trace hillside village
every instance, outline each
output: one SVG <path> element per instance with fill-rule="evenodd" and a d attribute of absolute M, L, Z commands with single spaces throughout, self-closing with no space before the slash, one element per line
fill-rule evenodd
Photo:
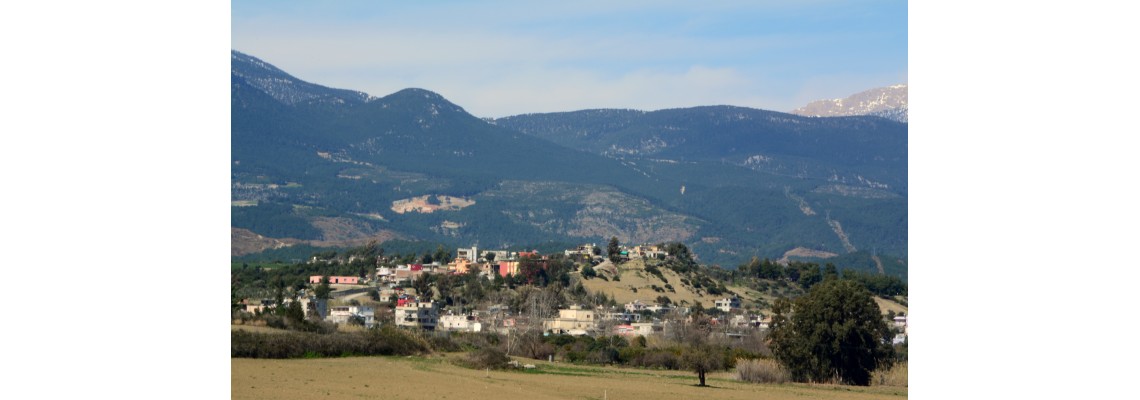
<path fill-rule="evenodd" d="M 379 256 L 366 260 L 355 255 L 345 258 L 313 256 L 307 265 L 380 265 L 357 276 L 309 275 L 305 286 L 292 295 L 279 298 L 240 299 L 234 320 L 273 312 L 274 308 L 298 302 L 305 316 L 340 327 L 355 326 L 374 328 L 387 324 L 406 329 L 436 332 L 483 332 L 509 335 L 513 333 L 604 337 L 614 335 L 627 338 L 670 336 L 695 314 L 705 316 L 716 332 L 728 339 L 742 340 L 749 335 L 766 331 L 771 321 L 766 295 L 744 287 L 720 286 L 705 279 L 703 287 L 692 274 L 689 280 L 671 269 L 657 267 L 677 260 L 677 254 L 670 254 L 665 245 L 624 246 L 614 243 L 607 249 L 591 244 L 583 244 L 556 254 L 540 254 L 536 251 L 514 251 L 458 247 L 452 260 L 449 254 L 427 263 L 392 263 L 390 258 Z M 516 306 L 493 301 L 474 302 L 443 293 L 438 279 L 449 277 L 472 279 L 486 283 L 513 286 L 534 283 L 535 274 L 571 265 L 575 289 L 586 293 L 622 289 L 620 294 L 602 292 L 593 303 L 563 303 L 555 299 L 532 296 L 528 305 Z M 892 344 L 905 343 L 908 327 L 905 308 L 893 300 L 876 299 L 896 334 Z"/>

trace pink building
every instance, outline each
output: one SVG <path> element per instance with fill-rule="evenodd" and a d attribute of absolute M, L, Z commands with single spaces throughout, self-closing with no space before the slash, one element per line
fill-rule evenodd
<path fill-rule="evenodd" d="M 499 261 L 499 274 L 504 278 L 509 276 L 518 274 L 518 261 Z"/>
<path fill-rule="evenodd" d="M 330 284 L 360 284 L 359 277 L 349 276 L 329 276 L 329 280 Z M 318 276 L 310 276 L 309 282 L 313 284 L 319 284 L 323 276 L 316 275 Z"/>

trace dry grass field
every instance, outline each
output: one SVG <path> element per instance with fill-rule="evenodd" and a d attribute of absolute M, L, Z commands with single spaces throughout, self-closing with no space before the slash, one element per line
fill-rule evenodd
<path fill-rule="evenodd" d="M 666 400 L 671 399 L 862 399 L 907 398 L 907 388 L 875 386 L 869 387 L 793 384 L 754 384 L 733 380 L 734 371 L 709 374 L 709 387 L 696 387 L 697 380 L 695 374 L 678 371 L 657 371 L 625 368 L 583 366 L 525 360 L 520 362 L 537 364 L 538 368 L 529 372 L 472 370 L 453 365 L 447 360 L 463 355 L 450 354 L 427 357 L 353 357 L 348 358 L 276 360 L 231 358 L 231 399 L 346 399 L 369 398 L 400 399 L 457 399 L 492 398 L 500 400 L 521 399 L 638 399 Z"/>
<path fill-rule="evenodd" d="M 908 307 L 893 301 L 885 300 L 875 295 L 873 298 L 883 314 L 893 310 L 896 314 L 901 313 L 909 314 Z"/>

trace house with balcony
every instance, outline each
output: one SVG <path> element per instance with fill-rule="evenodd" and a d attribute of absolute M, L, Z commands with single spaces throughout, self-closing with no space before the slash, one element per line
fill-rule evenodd
<path fill-rule="evenodd" d="M 740 298 L 736 297 L 732 297 L 728 298 L 719 299 L 715 301 L 715 308 L 726 313 L 728 313 L 735 309 L 741 309 L 741 303 Z"/>
<path fill-rule="evenodd" d="M 397 306 L 394 313 L 394 320 L 397 326 L 410 327 L 418 328 L 428 330 L 434 330 L 438 324 L 439 318 L 439 314 L 438 303 L 432 302 L 410 301 Z"/>

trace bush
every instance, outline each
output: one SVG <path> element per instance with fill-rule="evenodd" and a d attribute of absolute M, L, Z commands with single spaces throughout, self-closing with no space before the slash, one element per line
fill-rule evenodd
<path fill-rule="evenodd" d="M 790 380 L 790 376 L 787 370 L 778 363 L 773 360 L 763 359 L 738 359 L 736 363 L 737 379 L 744 381 L 756 383 L 785 383 Z"/>
<path fill-rule="evenodd" d="M 459 360 L 458 364 L 465 367 L 475 369 L 504 369 L 509 367 L 510 358 L 504 352 L 496 348 L 488 347 L 467 353 L 466 356 Z"/>
<path fill-rule="evenodd" d="M 582 267 L 581 274 L 581 276 L 585 279 L 589 279 L 597 276 L 597 274 L 593 267 L 587 265 L 587 266 Z"/>
<path fill-rule="evenodd" d="M 654 348 L 655 349 L 648 349 L 641 355 L 635 358 L 631 364 L 635 366 L 649 368 L 674 370 L 679 369 L 680 365 L 679 359 L 676 353 L 670 350 Z"/>
<path fill-rule="evenodd" d="M 430 347 L 424 340 L 391 327 L 362 332 L 321 334 L 305 332 L 271 333 L 258 333 L 236 330 L 231 332 L 231 357 L 264 358 L 337 357 L 355 355 L 416 355 L 430 352 Z"/>
<path fill-rule="evenodd" d="M 874 372 L 872 382 L 874 385 L 889 386 L 895 386 L 908 387 L 908 362 L 902 362 L 893 364 L 889 369 L 881 369 Z"/>
<path fill-rule="evenodd" d="M 462 344 L 454 340 L 452 336 L 448 334 L 439 335 L 438 334 L 428 336 L 427 340 L 434 351 L 447 352 L 456 352 L 464 350 Z"/>

